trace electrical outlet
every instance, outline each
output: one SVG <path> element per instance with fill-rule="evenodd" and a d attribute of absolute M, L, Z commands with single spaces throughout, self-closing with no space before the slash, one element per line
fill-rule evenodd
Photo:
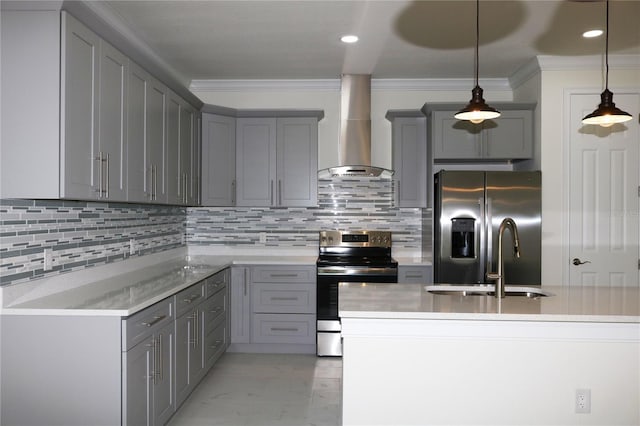
<path fill-rule="evenodd" d="M 576 389 L 575 398 L 575 413 L 591 413 L 591 393 L 590 389 Z"/>
<path fill-rule="evenodd" d="M 49 271 L 53 269 L 52 264 L 53 264 L 53 260 L 52 249 L 50 248 L 45 248 L 44 251 L 44 263 L 43 267 L 44 271 Z"/>
<path fill-rule="evenodd" d="M 259 242 L 262 243 L 266 243 L 267 241 L 267 236 L 266 232 L 260 232 L 259 235 Z"/>
<path fill-rule="evenodd" d="M 130 239 L 129 242 L 129 254 L 134 256 L 137 250 L 137 245 L 135 239 Z"/>

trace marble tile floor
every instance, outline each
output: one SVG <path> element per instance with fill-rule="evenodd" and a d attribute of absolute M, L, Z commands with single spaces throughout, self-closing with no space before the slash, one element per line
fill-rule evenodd
<path fill-rule="evenodd" d="M 336 426 L 341 424 L 341 388 L 342 366 L 341 358 L 319 358 L 314 355 L 225 353 L 218 361 L 191 395 L 169 422 L 167 426 L 207 426 L 212 425 L 233 426 Z"/>

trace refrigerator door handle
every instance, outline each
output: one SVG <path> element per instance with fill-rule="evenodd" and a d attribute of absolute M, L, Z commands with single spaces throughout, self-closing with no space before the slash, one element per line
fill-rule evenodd
<path fill-rule="evenodd" d="M 484 198 L 478 198 L 479 212 L 479 217 L 480 219 L 477 225 L 477 230 L 480 237 L 477 241 L 477 245 L 479 246 L 479 257 L 477 265 L 478 271 L 477 282 L 482 283 L 486 282 L 486 277 L 485 277 L 487 253 L 486 252 L 486 224 L 487 217 L 486 219 L 485 211 L 486 211 Z"/>
<path fill-rule="evenodd" d="M 485 270 L 487 273 L 494 270 L 492 267 L 493 253 L 493 244 L 492 232 L 493 228 L 492 223 L 492 200 L 490 197 L 486 197 L 486 215 L 484 223 L 486 228 L 486 245 L 487 247 L 485 263 Z M 486 282 L 487 278 L 485 275 L 483 282 Z"/>

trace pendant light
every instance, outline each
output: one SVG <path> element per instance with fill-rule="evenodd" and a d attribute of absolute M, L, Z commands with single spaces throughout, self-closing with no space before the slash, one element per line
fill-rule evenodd
<path fill-rule="evenodd" d="M 608 57 L 609 23 L 609 0 L 606 0 L 606 23 L 605 46 L 605 89 L 601 94 L 601 101 L 596 110 L 586 116 L 582 120 L 582 124 L 595 124 L 604 127 L 609 127 L 616 123 L 621 123 L 631 120 L 632 116 L 628 113 L 617 108 L 612 99 L 614 94 L 608 88 L 608 76 L 609 72 Z"/>
<path fill-rule="evenodd" d="M 475 86 L 472 90 L 472 98 L 468 104 L 461 110 L 455 114 L 455 119 L 468 120 L 475 124 L 480 123 L 486 119 L 492 119 L 500 116 L 500 112 L 486 104 L 485 100 L 483 98 L 483 90 L 479 85 L 478 81 L 479 67 L 479 56 L 478 52 L 479 48 L 479 0 L 476 0 L 476 35 L 475 58 Z"/>

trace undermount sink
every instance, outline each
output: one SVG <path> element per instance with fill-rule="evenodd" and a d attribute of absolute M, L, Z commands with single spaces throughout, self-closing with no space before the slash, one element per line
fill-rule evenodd
<path fill-rule="evenodd" d="M 480 284 L 476 285 L 464 285 L 441 284 L 437 285 L 426 285 L 425 290 L 431 294 L 445 295 L 472 296 L 493 296 L 495 293 L 495 285 L 489 285 Z M 553 293 L 548 292 L 536 287 L 514 286 L 505 286 L 505 296 L 518 296 L 531 298 L 546 297 L 553 296 Z"/>

